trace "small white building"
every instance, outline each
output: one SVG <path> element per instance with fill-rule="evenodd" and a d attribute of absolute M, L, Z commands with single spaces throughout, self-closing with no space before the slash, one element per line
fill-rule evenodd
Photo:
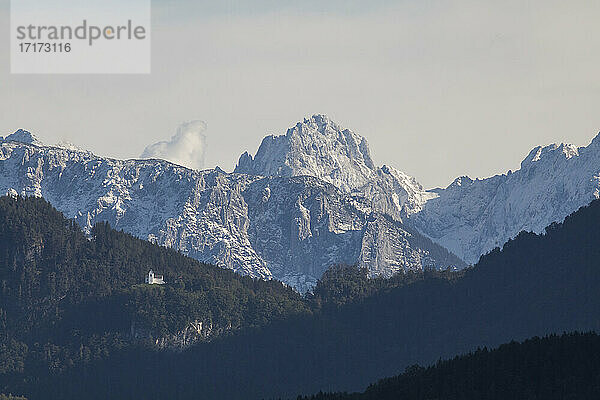
<path fill-rule="evenodd" d="M 151 269 L 145 279 L 145 283 L 148 284 L 165 284 L 164 280 L 163 275 L 155 275 L 153 271 Z"/>

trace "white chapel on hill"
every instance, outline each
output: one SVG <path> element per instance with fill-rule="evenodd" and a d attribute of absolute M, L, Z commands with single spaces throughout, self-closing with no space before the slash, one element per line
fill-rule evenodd
<path fill-rule="evenodd" d="M 165 284 L 164 280 L 163 275 L 155 275 L 153 271 L 151 270 L 150 270 L 147 275 L 145 279 L 145 283 L 150 284 Z"/>

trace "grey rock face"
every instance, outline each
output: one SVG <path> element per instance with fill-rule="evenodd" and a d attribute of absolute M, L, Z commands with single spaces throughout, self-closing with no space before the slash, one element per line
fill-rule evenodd
<path fill-rule="evenodd" d="M 163 336 L 158 335 L 151 330 L 139 326 L 133 320 L 130 327 L 129 339 L 134 342 L 148 344 L 158 349 L 166 349 L 180 351 L 184 350 L 199 342 L 209 341 L 215 336 L 221 334 L 232 327 L 220 328 L 215 328 L 211 322 L 206 322 L 195 320 L 190 322 L 182 329 L 174 333 Z"/>
<path fill-rule="evenodd" d="M 368 268 L 372 276 L 390 276 L 400 271 L 434 268 L 463 267 L 464 263 L 414 230 L 410 230 L 399 222 L 374 210 L 370 202 L 360 196 L 348 196 L 334 186 L 313 177 L 302 176 L 289 178 L 270 177 L 254 181 L 244 193 L 250 218 L 249 236 L 253 247 L 268 263 L 269 268 L 275 277 L 304 290 L 313 286 L 327 268 L 334 264 L 356 265 Z"/>

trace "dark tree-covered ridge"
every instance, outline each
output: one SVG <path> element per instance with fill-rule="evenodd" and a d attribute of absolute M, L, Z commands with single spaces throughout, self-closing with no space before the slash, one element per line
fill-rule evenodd
<path fill-rule="evenodd" d="M 181 353 L 149 351 L 117 342 L 110 335 L 92 334 L 81 352 L 70 344 L 20 339 L 7 342 L 3 351 L 8 372 L 0 375 L 1 391 L 24 394 L 31 399 L 74 399 L 84 396 L 89 399 L 198 399 L 253 399 L 287 397 L 320 392 L 362 391 L 372 382 L 387 376 L 394 376 L 416 363 L 425 365 L 485 346 L 489 348 L 515 340 L 561 332 L 600 330 L 600 200 L 566 218 L 565 223 L 552 225 L 544 236 L 524 233 L 483 257 L 477 265 L 458 276 L 450 274 L 395 277 L 395 281 L 368 280 L 361 271 L 341 267 L 331 271 L 315 290 L 314 296 L 303 301 L 275 283 L 244 283 L 244 278 L 235 277 L 231 282 L 245 289 L 232 292 L 222 304 L 244 304 L 244 293 L 256 293 L 247 297 L 249 304 L 259 304 L 258 310 L 269 310 L 274 301 L 257 302 L 260 293 L 271 293 L 281 301 L 288 299 L 292 305 L 265 322 L 237 330 L 235 335 L 222 335 L 209 342 L 200 343 Z M 82 301 L 65 313 L 53 333 L 69 327 L 68 320 L 81 327 L 88 313 L 77 317 L 77 312 L 97 303 Z M 122 290 L 131 299 L 131 291 L 151 291 L 152 295 L 177 288 L 173 285 L 162 288 L 139 286 L 132 282 L 133 286 L 99 296 L 101 300 L 120 301 Z M 109 323 L 119 324 L 118 318 L 109 313 L 108 320 L 96 319 L 95 333 Z M 191 282 L 196 273 L 190 273 L 181 290 L 199 292 Z M 55 309 L 43 301 L 39 307 L 47 319 Z M 219 284 L 207 286 L 210 293 L 221 293 Z M 266 285 L 268 289 L 250 291 L 251 285 Z M 119 243 L 104 246 L 108 254 Z M 13 297 L 24 288 L 13 285 Z M 107 309 L 113 311 L 125 303 L 118 302 Z M 38 260 L 34 257 L 16 261 L 17 268 L 26 260 Z M 151 315 L 148 321 L 161 321 L 160 316 Z M 72 334 L 69 342 L 77 343 L 78 334 Z M 230 309 L 218 306 L 226 318 Z M 170 327 L 177 320 L 153 328 Z M 72 360 L 74 365 L 61 364 L 62 360 Z M 252 307 L 246 307 L 240 321 Z M 32 335 L 48 336 L 35 330 Z M 240 308 L 232 307 L 234 317 Z M 158 253 L 169 250 L 151 248 Z"/>
<path fill-rule="evenodd" d="M 321 393 L 307 397 L 298 398 L 298 400 L 430 400 L 434 399 L 457 400 L 502 400 L 509 399 L 532 400 L 562 400 L 566 399 L 591 400 L 600 398 L 600 337 L 594 333 L 573 333 L 560 336 L 553 335 L 542 338 L 536 337 L 520 343 L 512 342 L 491 350 L 484 348 L 444 361 L 439 361 L 435 364 L 426 368 L 416 365 L 407 367 L 403 374 L 382 380 L 368 387 L 365 392 L 352 394 L 340 393 Z"/>
<path fill-rule="evenodd" d="M 200 339 L 210 339 L 222 333 L 246 327 L 260 326 L 290 314 L 308 312 L 305 302 L 296 292 L 276 281 L 263 281 L 240 276 L 231 271 L 198 262 L 173 250 L 158 246 L 114 230 L 106 222 L 93 226 L 90 239 L 86 237 L 75 223 L 66 219 L 43 199 L 0 197 L 0 373 L 49 370 L 60 371 L 78 363 L 106 357 L 113 351 L 134 343 L 146 342 L 152 344 L 164 337 L 171 338 L 176 347 L 177 333 L 194 323 L 197 330 L 201 327 Z M 144 277 L 150 269 L 165 275 L 168 285 L 144 285 Z"/>

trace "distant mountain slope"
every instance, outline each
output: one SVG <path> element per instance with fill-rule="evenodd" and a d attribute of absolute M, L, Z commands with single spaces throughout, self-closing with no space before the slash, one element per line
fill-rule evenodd
<path fill-rule="evenodd" d="M 464 262 L 412 229 L 385 215 L 373 211 L 371 204 L 363 199 L 344 195 L 338 188 L 313 177 L 301 176 L 288 178 L 276 178 L 270 177 L 255 181 L 244 191 L 243 196 L 248 205 L 248 216 L 250 221 L 248 232 L 253 248 L 267 260 L 270 269 L 275 277 L 298 288 L 312 287 L 328 267 L 337 264 L 345 264 L 366 267 L 372 276 L 389 277 L 396 273 L 410 270 L 461 268 Z"/>
<path fill-rule="evenodd" d="M 382 380 L 368 388 L 364 393 L 348 394 L 341 393 L 329 394 L 319 394 L 297 400 L 394 400 L 398 399 L 411 400 L 446 399 L 481 400 L 530 399 L 558 400 L 569 399 L 588 400 L 597 399 L 600 395 L 600 337 L 596 334 L 575 334 L 530 339 L 520 343 L 512 342 L 491 350 L 483 349 L 446 361 L 441 361 L 427 368 L 416 366 L 409 367 L 404 374 Z"/>
<path fill-rule="evenodd" d="M 448 188 L 436 191 L 438 196 L 429 200 L 421 211 L 412 215 L 408 223 L 469 263 L 475 263 L 481 255 L 502 244 L 523 230 L 540 233 L 549 223 L 562 221 L 567 215 L 600 196 L 600 133 L 588 146 L 579 148 L 566 144 L 535 147 L 523 161 L 519 170 L 481 180 L 473 180 L 467 177 L 457 178 Z"/>
<path fill-rule="evenodd" d="M 340 307 L 324 307 L 320 312 L 279 321 L 261 329 L 247 331 L 206 344 L 200 344 L 179 355 L 170 355 L 131 351 L 118 354 L 106 361 L 71 370 L 58 377 L 41 375 L 37 385 L 18 390 L 33 399 L 42 397 L 65 400 L 86 392 L 89 399 L 119 398 L 172 399 L 240 399 L 287 398 L 324 391 L 361 391 L 370 383 L 387 376 L 394 376 L 415 363 L 427 364 L 473 350 L 479 346 L 496 346 L 506 342 L 568 331 L 600 331 L 600 200 L 568 217 L 564 223 L 550 226 L 545 236 L 523 232 L 504 246 L 483 257 L 477 265 L 464 271 L 461 278 L 452 280 L 434 278 L 420 279 L 409 285 L 375 291 L 373 296 L 361 297 L 361 285 L 379 284 L 378 280 L 363 280 L 358 285 L 335 276 L 327 285 L 341 285 L 317 292 L 333 294 L 334 303 L 346 304 Z M 361 300 L 352 302 L 345 299 L 344 291 Z"/>
<path fill-rule="evenodd" d="M 5 142 L 0 145 L 0 193 L 14 192 L 28 196 L 42 196 L 69 218 L 73 218 L 88 232 L 96 222 L 107 221 L 113 226 L 141 238 L 178 249 L 195 258 L 208 263 L 220 265 L 254 277 L 271 278 L 271 274 L 264 262 L 253 250 L 245 233 L 248 222 L 246 208 L 241 192 L 252 179 L 239 175 L 231 179 L 219 170 L 198 172 L 160 160 L 132 160 L 124 161 L 98 157 L 91 153 L 54 147 L 34 146 L 18 142 Z"/>
<path fill-rule="evenodd" d="M 26 143 L 20 142 L 10 136 L 0 144 L 0 193 L 42 196 L 68 217 L 73 218 L 87 233 L 96 222 L 104 221 L 137 237 L 179 250 L 198 260 L 232 269 L 242 274 L 265 279 L 275 278 L 292 285 L 303 292 L 311 288 L 329 266 L 341 263 L 355 264 L 368 267 L 372 274 L 388 276 L 399 271 L 432 268 L 462 267 L 465 263 L 414 230 L 387 218 L 374 210 L 370 202 L 352 196 L 321 180 L 308 177 L 268 178 L 236 173 L 228 174 L 219 169 L 195 171 L 160 160 L 114 160 L 67 147 L 48 147 L 28 135 Z"/>

